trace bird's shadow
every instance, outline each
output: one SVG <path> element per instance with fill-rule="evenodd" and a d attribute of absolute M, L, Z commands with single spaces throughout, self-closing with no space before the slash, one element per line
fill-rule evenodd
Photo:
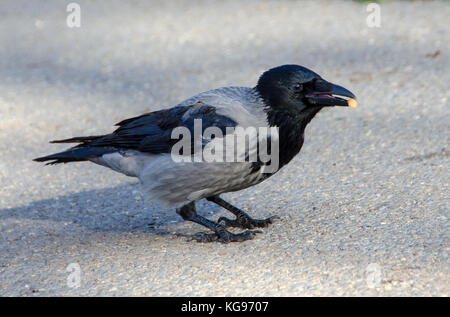
<path fill-rule="evenodd" d="M 141 232 L 159 235 L 189 236 L 178 232 L 173 228 L 185 221 L 173 210 L 163 208 L 145 198 L 138 185 L 134 183 L 129 183 L 109 188 L 88 190 L 52 198 L 34 201 L 27 205 L 4 209 L 0 209 L 0 222 L 9 219 L 21 219 L 70 223 L 95 231 L 130 232 Z M 221 208 L 209 202 L 203 200 L 197 203 L 197 212 L 209 218 L 219 212 Z"/>

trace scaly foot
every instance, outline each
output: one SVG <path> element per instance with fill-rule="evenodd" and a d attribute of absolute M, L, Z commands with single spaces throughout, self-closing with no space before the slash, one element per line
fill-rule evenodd
<path fill-rule="evenodd" d="M 190 240 L 195 240 L 198 242 L 213 242 L 215 241 L 224 243 L 235 242 L 240 242 L 250 240 L 255 237 L 257 233 L 263 233 L 258 230 L 252 231 L 248 230 L 241 233 L 235 234 L 228 231 L 222 227 L 222 228 L 218 229 L 215 233 L 210 233 L 200 232 L 192 236 Z"/>
<path fill-rule="evenodd" d="M 218 219 L 218 223 L 219 223 L 223 222 L 225 227 L 234 227 L 246 229 L 260 228 L 264 228 L 268 226 L 274 222 L 274 220 L 276 220 L 280 218 L 278 216 L 274 216 L 264 219 L 254 219 L 245 214 L 239 214 L 235 220 L 230 219 L 225 217 L 221 217 Z"/>

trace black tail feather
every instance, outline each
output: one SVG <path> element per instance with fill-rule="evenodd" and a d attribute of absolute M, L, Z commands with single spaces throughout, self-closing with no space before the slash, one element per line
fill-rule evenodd
<path fill-rule="evenodd" d="M 70 139 L 56 140 L 50 141 L 50 143 L 82 143 L 86 144 L 95 140 L 99 138 L 104 137 L 102 135 L 100 136 L 85 136 L 69 138 Z"/>
<path fill-rule="evenodd" d="M 46 156 L 33 159 L 33 161 L 40 162 L 51 161 L 45 165 L 51 165 L 60 163 L 64 163 L 82 161 L 86 161 L 98 157 L 102 156 L 104 154 L 111 153 L 117 151 L 117 148 L 107 147 L 89 147 L 91 146 L 82 147 L 84 146 L 78 147 L 79 146 L 72 148 L 65 151 Z"/>

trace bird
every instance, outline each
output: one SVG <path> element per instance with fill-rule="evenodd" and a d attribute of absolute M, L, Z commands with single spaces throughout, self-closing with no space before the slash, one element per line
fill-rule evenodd
<path fill-rule="evenodd" d="M 65 151 L 34 159 L 34 161 L 52 164 L 87 161 L 98 164 L 139 180 L 144 194 L 151 200 L 159 203 L 166 208 L 175 210 L 184 220 L 196 223 L 207 228 L 207 232 L 200 232 L 190 237 L 200 242 L 240 242 L 253 239 L 261 230 L 280 218 L 276 215 L 263 219 L 254 219 L 246 212 L 219 197 L 224 193 L 238 191 L 259 184 L 275 174 L 293 159 L 300 151 L 304 142 L 305 128 L 321 109 L 326 107 L 341 106 L 356 108 L 358 104 L 355 95 L 344 87 L 329 82 L 313 71 L 301 65 L 288 64 L 272 68 L 262 73 L 254 87 L 231 86 L 219 88 L 200 93 L 183 101 L 174 107 L 147 113 L 121 121 L 113 132 L 105 135 L 83 136 L 51 141 L 49 143 L 77 143 Z M 216 222 L 197 214 L 196 203 L 203 198 L 216 204 L 234 214 L 234 218 L 220 217 Z M 237 155 L 235 143 L 224 141 L 235 140 L 238 131 L 251 129 L 247 136 L 245 149 Z M 219 154 L 218 159 L 214 161 L 204 159 L 198 154 L 207 149 L 211 150 L 212 144 Z M 219 160 L 225 156 L 221 151 L 232 152 L 228 160 Z M 180 131 L 191 135 L 183 135 L 185 147 L 181 146 Z M 260 157 L 263 151 L 271 153 L 270 159 Z M 238 228 L 239 233 L 232 232 L 228 228 Z M 205 135 L 208 129 L 214 132 Z M 251 154 L 257 154 L 256 161 Z"/>

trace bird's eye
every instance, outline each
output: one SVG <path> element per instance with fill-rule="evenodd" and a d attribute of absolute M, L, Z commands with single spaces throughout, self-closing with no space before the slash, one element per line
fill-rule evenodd
<path fill-rule="evenodd" d="M 291 86 L 296 90 L 301 90 L 303 89 L 303 85 L 299 83 L 296 83 Z"/>

